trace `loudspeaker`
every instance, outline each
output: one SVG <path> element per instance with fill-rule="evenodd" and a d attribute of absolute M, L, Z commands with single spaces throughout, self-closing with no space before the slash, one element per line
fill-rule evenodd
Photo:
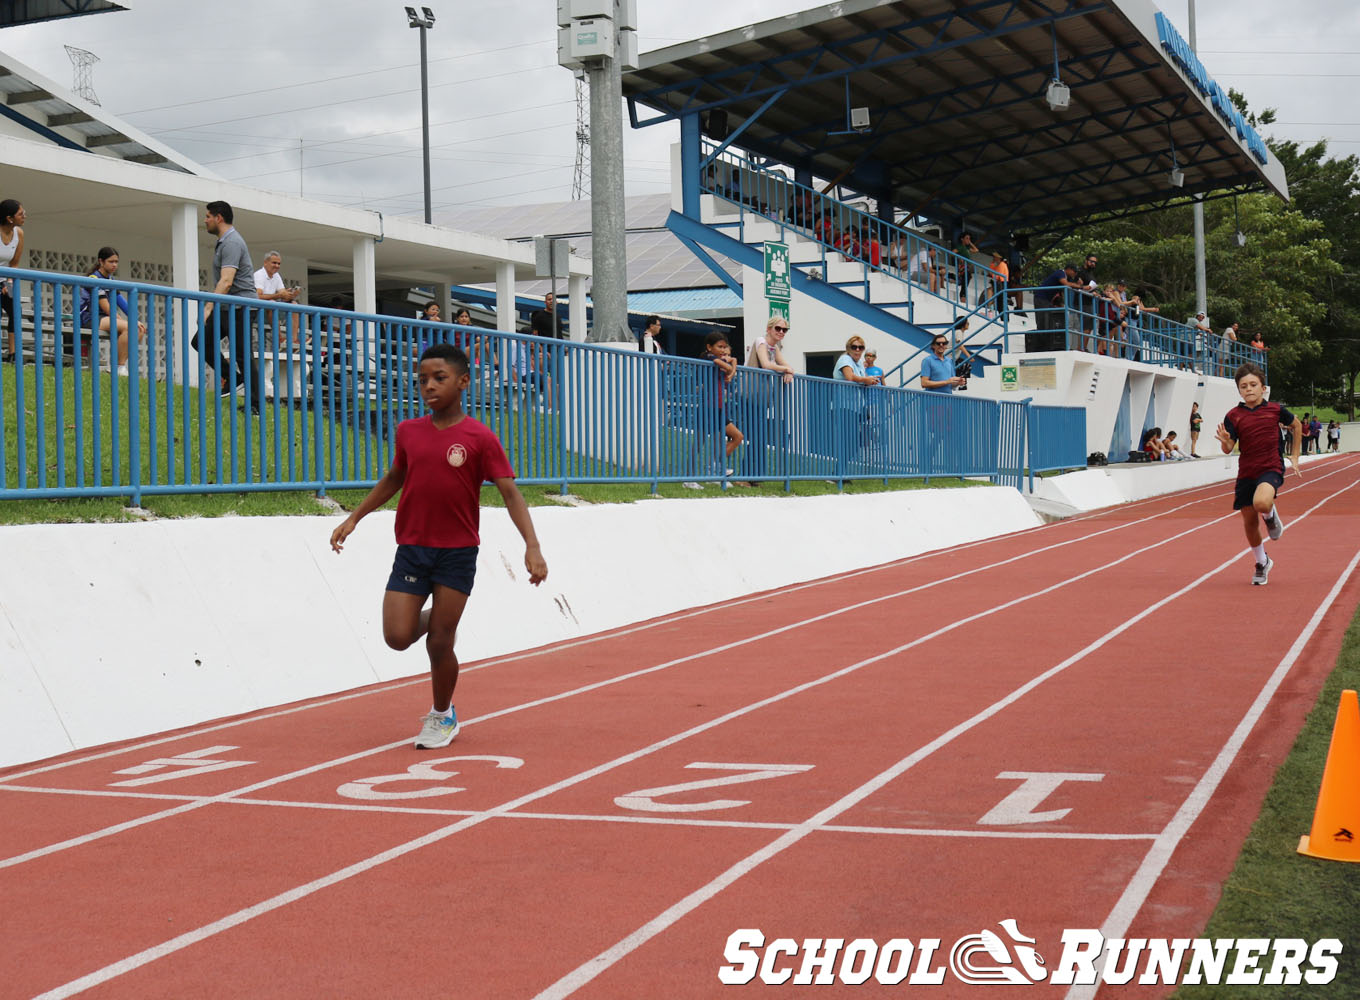
<path fill-rule="evenodd" d="M 729 134 L 728 121 L 728 115 L 726 109 L 718 108 L 708 112 L 705 132 L 710 138 L 720 141 L 725 140 Z"/>

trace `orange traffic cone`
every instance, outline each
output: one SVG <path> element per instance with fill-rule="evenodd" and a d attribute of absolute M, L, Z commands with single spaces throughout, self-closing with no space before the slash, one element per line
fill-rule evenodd
<path fill-rule="evenodd" d="M 1297 852 L 1313 857 L 1339 861 L 1360 862 L 1360 701 L 1355 690 L 1344 690 L 1341 696 L 1310 834 L 1301 838 Z"/>

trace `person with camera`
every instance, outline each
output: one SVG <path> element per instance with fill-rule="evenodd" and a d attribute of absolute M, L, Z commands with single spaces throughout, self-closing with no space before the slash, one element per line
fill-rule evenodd
<path fill-rule="evenodd" d="M 960 355 L 957 361 L 947 357 L 950 349 L 950 339 L 944 334 L 937 334 L 932 341 L 932 353 L 923 360 L 921 371 L 921 387 L 929 391 L 952 394 L 957 389 L 966 390 L 968 378 L 971 374 L 971 355 L 961 342 L 968 330 L 968 321 L 964 318 L 954 327 L 954 336 L 959 343 L 957 349 Z"/>

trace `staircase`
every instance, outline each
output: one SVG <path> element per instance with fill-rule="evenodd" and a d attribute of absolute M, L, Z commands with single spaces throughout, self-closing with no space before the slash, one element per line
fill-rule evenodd
<path fill-rule="evenodd" d="M 1033 328 L 1029 318 L 1009 313 L 992 290 L 990 269 L 928 240 L 921 233 L 873 216 L 864 207 L 832 197 L 706 142 L 704 167 L 700 170 L 697 218 L 675 211 L 666 224 L 680 239 L 703 258 L 702 250 L 718 252 L 760 273 L 764 267 L 764 243 L 772 241 L 788 245 L 793 289 L 903 342 L 914 350 L 889 373 L 888 384 L 907 385 L 917 379 L 919 359 L 937 332 L 952 333 L 959 320 L 968 319 L 968 330 L 961 339 L 980 364 L 997 363 L 1006 351 L 1023 349 L 1023 334 Z M 936 292 L 930 289 L 930 273 L 911 267 L 924 251 L 940 276 Z M 960 280 L 965 286 L 961 302 Z"/>

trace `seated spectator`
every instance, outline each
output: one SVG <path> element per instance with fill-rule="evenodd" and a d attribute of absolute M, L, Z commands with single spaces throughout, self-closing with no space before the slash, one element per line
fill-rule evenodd
<path fill-rule="evenodd" d="M 130 373 L 127 366 L 128 350 L 128 322 L 126 316 L 130 305 L 121 293 L 116 293 L 115 302 L 122 315 L 116 317 L 116 347 L 117 375 L 126 376 Z M 113 279 L 120 265 L 118 251 L 112 247 L 105 246 L 98 251 L 96 268 L 87 276 L 91 278 Z M 94 332 L 96 328 L 91 305 L 95 290 L 88 287 L 80 287 L 78 296 L 79 324 L 80 330 Z M 112 319 L 108 291 L 100 288 L 97 292 L 99 317 L 96 330 L 100 333 L 109 333 Z M 146 324 L 138 320 L 138 340 L 145 340 Z"/>
<path fill-rule="evenodd" d="M 1161 461 L 1164 457 L 1164 449 L 1160 437 L 1162 430 L 1158 427 L 1154 427 L 1145 432 L 1141 446 L 1141 450 L 1147 455 L 1149 461 Z"/>
<path fill-rule="evenodd" d="M 295 285 L 290 287 L 286 285 L 280 273 L 282 262 L 280 252 L 271 249 L 264 257 L 261 268 L 255 271 L 253 275 L 257 296 L 262 301 L 296 303 L 302 289 Z M 295 313 L 288 319 L 294 344 L 299 343 L 299 317 Z"/>
<path fill-rule="evenodd" d="M 1163 457 L 1168 460 L 1185 460 L 1189 457 L 1183 453 L 1176 442 L 1177 432 L 1173 430 L 1167 433 L 1162 441 Z"/>

